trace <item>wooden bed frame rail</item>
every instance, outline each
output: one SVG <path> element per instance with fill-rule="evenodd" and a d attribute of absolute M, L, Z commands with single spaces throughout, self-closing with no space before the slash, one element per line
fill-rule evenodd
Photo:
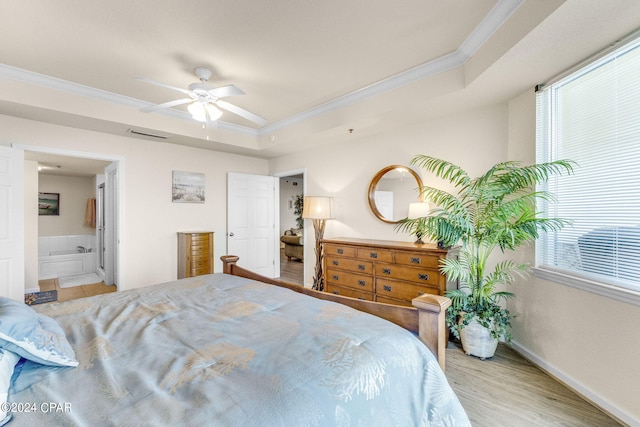
<path fill-rule="evenodd" d="M 223 264 L 223 273 L 247 278 L 282 287 L 323 300 L 337 302 L 390 321 L 408 330 L 418 334 L 419 338 L 436 357 L 442 370 L 445 370 L 445 352 L 447 345 L 445 314 L 451 302 L 448 298 L 442 296 L 425 294 L 412 300 L 413 307 L 407 307 L 361 300 L 332 294 L 307 288 L 303 286 L 275 279 L 265 277 L 245 269 L 236 264 L 239 257 L 231 255 L 226 255 L 221 257 Z"/>

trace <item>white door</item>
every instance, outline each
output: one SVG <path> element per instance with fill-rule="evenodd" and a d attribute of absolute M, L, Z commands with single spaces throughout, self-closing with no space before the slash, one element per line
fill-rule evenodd
<path fill-rule="evenodd" d="M 24 204 L 24 185 L 23 181 L 24 165 L 24 155 L 22 150 L 0 146 L 0 296 L 11 298 L 18 301 L 24 301 Z"/>
<path fill-rule="evenodd" d="M 279 267 L 276 263 L 276 254 L 279 250 L 278 229 L 276 225 L 279 205 L 275 202 L 280 197 L 277 177 L 232 173 L 228 173 L 227 231 L 227 254 L 239 256 L 239 265 L 256 273 L 272 278 L 280 274 Z"/>

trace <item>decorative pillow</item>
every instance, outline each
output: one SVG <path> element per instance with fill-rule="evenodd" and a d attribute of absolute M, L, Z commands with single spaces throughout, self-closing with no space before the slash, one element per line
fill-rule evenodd
<path fill-rule="evenodd" d="M 0 349 L 0 403 L 8 402 L 8 392 L 11 384 L 11 380 L 15 366 L 20 359 L 20 356 L 10 351 L 6 350 Z M 0 426 L 2 426 L 12 419 L 12 414 L 7 412 L 5 405 L 0 405 Z"/>
<path fill-rule="evenodd" d="M 78 365 L 74 352 L 67 340 L 62 329 L 54 319 L 37 313 L 30 307 L 20 302 L 0 297 L 0 348 L 11 351 L 26 359 L 42 364 L 52 366 L 69 366 L 74 367 Z"/>

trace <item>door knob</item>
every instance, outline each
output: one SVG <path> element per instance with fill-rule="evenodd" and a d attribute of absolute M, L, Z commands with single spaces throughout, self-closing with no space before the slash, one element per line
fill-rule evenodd
<path fill-rule="evenodd" d="M 233 237 L 234 235 L 233 231 L 232 233 L 231 231 L 229 234 L 230 237 Z"/>

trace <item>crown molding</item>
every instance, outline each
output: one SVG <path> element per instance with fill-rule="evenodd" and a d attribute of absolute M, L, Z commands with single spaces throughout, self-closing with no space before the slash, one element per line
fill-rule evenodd
<path fill-rule="evenodd" d="M 257 129 L 218 120 L 218 128 L 255 137 L 265 135 L 328 112 L 345 107 L 399 88 L 406 85 L 464 65 L 478 50 L 508 19 L 526 0 L 499 0 L 456 51 L 450 53 L 408 70 L 384 79 L 302 112 Z M 122 105 L 139 110 L 154 104 L 126 96 L 21 69 L 0 63 L 0 78 L 15 80 L 77 95 Z M 156 111 L 155 113 L 189 121 L 193 120 L 189 114 L 183 111 L 170 108 Z"/>

